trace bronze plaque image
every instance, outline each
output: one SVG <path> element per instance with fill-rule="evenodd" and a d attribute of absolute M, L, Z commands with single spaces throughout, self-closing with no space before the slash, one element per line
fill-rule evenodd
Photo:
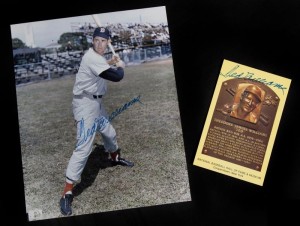
<path fill-rule="evenodd" d="M 276 75 L 240 64 L 228 60 L 224 60 L 217 82 L 200 140 L 193 164 L 229 176 L 262 186 L 264 181 L 273 146 L 291 81 L 290 79 Z"/>

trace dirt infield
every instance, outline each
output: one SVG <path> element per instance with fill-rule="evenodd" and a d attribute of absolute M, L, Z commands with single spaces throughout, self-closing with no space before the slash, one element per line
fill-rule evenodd
<path fill-rule="evenodd" d="M 161 61 L 151 62 L 125 68 L 126 77 L 119 83 L 110 82 L 107 95 L 103 99 L 108 115 L 126 103 L 139 96 L 142 103 L 135 103 L 113 119 L 112 123 L 116 130 L 118 142 L 122 150 L 122 155 L 135 163 L 134 168 L 127 168 L 120 166 L 111 167 L 101 145 L 101 137 L 97 134 L 95 147 L 87 163 L 80 183 L 76 185 L 74 192 L 73 215 L 78 215 L 173 203 L 191 201 L 188 179 L 176 89 L 172 58 Z M 26 208 L 30 221 L 62 217 L 59 208 L 59 199 L 63 190 L 65 178 L 64 173 L 70 157 L 76 143 L 76 129 L 72 115 L 72 91 L 75 75 L 71 75 L 60 78 L 17 87 L 17 95 L 20 131 L 21 148 L 24 178 Z"/>

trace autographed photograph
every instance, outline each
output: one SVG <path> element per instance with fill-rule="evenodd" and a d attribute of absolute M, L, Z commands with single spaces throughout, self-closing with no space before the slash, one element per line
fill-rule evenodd
<path fill-rule="evenodd" d="M 191 201 L 190 189 L 176 86 L 167 16 L 165 6 L 121 11 L 29 22 L 10 25 L 11 33 L 21 151 L 25 202 L 28 221 L 33 221 L 152 206 Z M 262 87 L 260 98 L 267 98 L 263 94 L 266 87 Z M 263 112 L 258 112 L 257 118 L 263 118 Z M 260 100 L 247 100 L 253 103 Z"/>

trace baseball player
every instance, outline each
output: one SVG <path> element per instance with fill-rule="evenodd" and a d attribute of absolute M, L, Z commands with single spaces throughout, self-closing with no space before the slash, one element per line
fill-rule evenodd
<path fill-rule="evenodd" d="M 262 93 L 261 89 L 257 86 L 253 85 L 249 85 L 243 92 L 241 95 L 240 102 L 232 106 L 232 110 L 230 115 L 234 117 L 248 121 L 253 123 L 257 123 L 258 119 L 258 116 L 253 112 L 256 107 L 262 102 Z"/>
<path fill-rule="evenodd" d="M 80 180 L 81 175 L 91 152 L 96 132 L 101 134 L 104 145 L 105 151 L 110 153 L 110 159 L 114 165 L 119 165 L 131 167 L 135 164 L 120 157 L 120 151 L 116 137 L 116 131 L 107 119 L 107 115 L 103 106 L 102 99 L 107 91 L 107 80 L 117 82 L 123 79 L 124 75 L 124 70 L 125 64 L 117 55 L 113 56 L 111 60 L 107 61 L 103 56 L 110 40 L 110 33 L 108 29 L 103 27 L 99 27 L 94 30 L 92 43 L 93 45 L 83 56 L 73 89 L 73 100 L 72 102 L 74 118 L 77 124 L 77 142 L 76 147 L 69 161 L 66 171 L 66 184 L 60 202 L 60 210 L 63 215 L 72 215 L 72 210 L 71 205 L 73 198 L 72 190 L 75 183 Z M 110 66 L 115 64 L 115 68 Z"/>

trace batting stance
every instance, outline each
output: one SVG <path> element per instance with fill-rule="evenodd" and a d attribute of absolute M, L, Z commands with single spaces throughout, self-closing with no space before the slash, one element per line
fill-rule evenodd
<path fill-rule="evenodd" d="M 74 183 L 80 180 L 81 175 L 91 152 L 96 132 L 101 134 L 105 150 L 110 153 L 110 157 L 113 164 L 132 167 L 135 164 L 120 157 L 120 150 L 117 143 L 116 136 L 116 131 L 107 119 L 107 115 L 102 102 L 102 97 L 106 94 L 107 88 L 107 80 L 117 82 L 123 79 L 124 75 L 124 70 L 125 64 L 117 55 L 113 56 L 111 60 L 107 61 L 103 56 L 110 40 L 110 33 L 108 29 L 103 27 L 99 27 L 94 30 L 92 43 L 93 47 L 88 50 L 83 57 L 78 71 L 73 89 L 73 99 L 72 104 L 74 117 L 77 123 L 77 144 L 69 161 L 66 171 L 66 182 L 63 194 L 60 200 L 60 210 L 63 215 L 71 215 L 72 211 L 71 204 L 73 200 L 73 196 L 72 192 Z M 110 67 L 114 65 L 117 67 Z"/>

